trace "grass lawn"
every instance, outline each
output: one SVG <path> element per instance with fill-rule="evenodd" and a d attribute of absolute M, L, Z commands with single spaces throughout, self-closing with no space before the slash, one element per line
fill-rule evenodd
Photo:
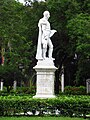
<path fill-rule="evenodd" d="M 0 117 L 0 120 L 89 120 L 87 119 L 79 118 L 75 118 L 65 117 Z"/>

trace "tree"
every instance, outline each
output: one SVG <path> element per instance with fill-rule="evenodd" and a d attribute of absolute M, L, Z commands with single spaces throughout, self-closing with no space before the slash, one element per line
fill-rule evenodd
<path fill-rule="evenodd" d="M 65 72 L 66 71 L 70 71 L 68 70 L 67 69 L 67 65 L 71 64 L 71 62 L 74 57 L 74 50 L 70 50 L 70 45 L 69 41 L 68 32 L 66 27 L 67 23 L 68 20 L 72 18 L 78 13 L 79 13 L 80 9 L 79 11 L 79 3 L 78 5 L 77 1 L 67 0 L 57 0 L 57 1 L 55 0 L 51 1 L 53 0 L 48 0 L 47 3 L 47 7 L 51 14 L 51 20 L 50 18 L 51 24 L 51 26 L 57 30 L 57 33 L 52 39 L 54 46 L 54 54 L 53 54 L 56 60 L 55 59 L 55 63 L 58 68 L 57 72 L 56 73 L 56 85 L 59 85 L 55 87 L 58 88 L 56 91 L 58 92 L 56 93 L 59 93 L 59 86 L 60 82 L 59 79 L 61 72 L 62 65 L 64 65 Z M 65 82 L 70 80 L 67 80 L 71 78 L 68 77 L 68 73 L 65 73 Z"/>
<path fill-rule="evenodd" d="M 59 78 L 61 73 L 61 69 L 62 65 L 64 65 L 65 71 L 65 83 L 67 86 L 70 80 L 70 85 L 74 85 L 75 78 L 81 81 L 80 85 L 82 83 L 81 79 L 85 79 L 89 77 L 89 71 L 90 71 L 88 67 L 89 65 L 90 56 L 89 49 L 90 48 L 89 39 L 90 39 L 89 32 L 90 21 L 89 14 L 90 9 L 89 5 L 89 0 L 82 0 L 84 1 L 78 0 L 48 0 L 45 2 L 39 2 L 37 1 L 31 2 L 29 6 L 24 6 L 21 4 L 12 0 L 4 0 L 6 1 L 1 0 L 0 3 L 0 9 L 1 13 L 0 22 L 0 38 L 1 42 L 0 43 L 2 48 L 5 48 L 5 55 L 4 53 L 5 59 L 5 64 L 8 65 L 12 65 L 14 64 L 17 68 L 19 64 L 23 64 L 25 68 L 25 73 L 23 73 L 29 75 L 27 76 L 32 76 L 33 72 L 33 68 L 32 67 L 36 64 L 35 55 L 36 48 L 37 44 L 38 32 L 38 27 L 37 25 L 39 20 L 42 16 L 42 15 L 45 10 L 49 10 L 51 14 L 50 22 L 52 27 L 56 29 L 57 33 L 53 36 L 52 41 L 54 46 L 54 50 L 53 57 L 55 57 L 55 64 L 58 68 L 56 75 L 57 76 L 56 85 L 59 85 Z M 56 91 L 59 92 L 59 86 L 55 87 L 58 88 Z M 77 60 L 75 57 L 77 54 Z M 83 67 L 83 64 L 85 64 L 85 67 Z M 87 77 L 85 77 L 85 74 L 87 74 Z M 76 73 L 76 78 L 75 76 Z"/>
<path fill-rule="evenodd" d="M 76 39 L 75 37 L 72 41 L 71 38 L 71 36 L 69 36 L 70 29 L 67 27 L 70 20 L 71 20 L 81 13 L 85 10 L 86 14 L 89 10 L 89 1 L 87 0 L 88 1 L 83 0 L 83 8 L 82 10 L 82 5 L 81 1 L 75 0 L 71 1 L 73 0 L 48 0 L 45 2 L 40 2 L 40 3 L 36 1 L 31 4 L 31 6 L 27 6 L 26 9 L 26 15 L 28 16 L 27 23 L 28 21 L 28 25 L 27 36 L 30 37 L 35 45 L 37 44 L 38 33 L 38 29 L 37 25 L 38 21 L 42 16 L 42 14 L 45 10 L 49 10 L 51 14 L 50 22 L 53 29 L 54 27 L 57 31 L 57 32 L 53 38 L 52 37 L 52 41 L 54 45 L 54 51 L 53 56 L 56 58 L 55 63 L 58 68 L 58 70 L 56 74 L 57 78 L 56 83 L 56 85 L 59 85 L 59 77 L 61 73 L 61 69 L 62 65 L 64 65 L 65 71 L 65 82 L 67 86 L 68 84 L 68 81 L 70 81 L 70 83 L 69 85 L 74 85 L 76 70 L 77 72 L 77 62 L 75 58 L 76 52 Z M 59 93 L 59 86 L 57 86 L 58 90 L 57 90 Z M 88 11 L 87 9 L 88 7 Z M 35 59 L 34 60 L 35 62 Z"/>
<path fill-rule="evenodd" d="M 79 14 L 74 18 L 68 21 L 68 23 L 67 27 L 69 31 L 69 35 L 71 43 L 72 44 L 73 42 L 71 41 L 75 41 L 75 53 L 77 54 L 78 58 L 77 60 L 78 64 L 78 68 L 76 76 L 76 80 L 78 84 L 78 85 L 82 85 L 85 84 L 85 80 L 90 77 L 90 29 L 89 31 L 90 27 L 90 18 L 89 14 L 85 14 L 81 13 L 82 14 Z"/>
<path fill-rule="evenodd" d="M 16 82 L 19 83 L 23 80 L 23 82 L 25 78 L 24 77 L 22 73 L 20 73 L 22 72 L 17 70 L 19 69 L 15 67 L 17 66 L 12 65 L 14 66 L 10 65 L 6 66 L 8 65 L 3 65 L 5 66 L 0 66 L 0 80 L 3 80 L 4 84 L 4 86 L 6 86 L 8 94 L 13 88 L 14 81 L 18 81 Z"/>
<path fill-rule="evenodd" d="M 29 58 L 32 58 L 34 51 L 35 48 L 32 46 L 32 42 L 29 37 L 27 40 L 26 33 L 27 27 L 28 27 L 26 19 L 25 21 L 25 17 L 27 18 L 26 14 L 25 13 L 25 6 L 24 6 L 21 4 L 13 0 L 7 0 L 9 1 L 5 0 L 6 1 L 1 0 L 0 2 L 1 6 L 0 9 L 1 13 L 0 22 L 0 37 L 1 41 L 0 43 L 1 43 L 0 47 L 5 49 L 4 55 L 5 59 L 5 61 L 4 65 L 7 67 L 12 66 L 16 68 L 20 67 L 19 66 L 19 64 L 23 64 L 25 71 L 24 70 L 24 75 L 28 75 L 29 77 L 29 67 L 31 63 L 32 60 Z M 8 68 L 7 71 L 8 73 Z M 19 72 L 19 69 L 18 70 Z"/>

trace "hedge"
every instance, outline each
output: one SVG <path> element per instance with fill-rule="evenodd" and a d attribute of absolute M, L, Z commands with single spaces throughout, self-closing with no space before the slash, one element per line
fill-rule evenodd
<path fill-rule="evenodd" d="M 64 92 L 64 94 L 75 95 L 86 95 L 87 94 L 86 91 L 86 87 L 84 86 L 78 86 L 80 87 L 72 86 L 66 86 Z"/>
<path fill-rule="evenodd" d="M 81 116 L 86 117 L 86 115 L 90 114 L 90 96 L 68 96 L 62 95 L 62 96 L 54 98 L 55 99 L 38 99 L 32 98 L 29 96 L 1 96 L 0 99 L 0 116 L 7 116 L 22 115 L 23 112 L 23 115 L 31 115 L 27 113 L 32 113 L 32 115 L 36 115 L 36 111 L 38 111 L 38 115 L 50 115 L 67 116 Z"/>

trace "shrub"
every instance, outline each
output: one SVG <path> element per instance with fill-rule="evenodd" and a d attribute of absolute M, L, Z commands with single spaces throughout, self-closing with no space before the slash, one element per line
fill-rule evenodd
<path fill-rule="evenodd" d="M 0 114 L 1 116 L 16 115 L 21 115 L 21 113 L 24 113 L 24 115 L 28 115 L 28 112 L 32 112 L 32 113 L 34 116 L 37 110 L 40 113 L 37 115 L 47 115 L 45 114 L 52 115 L 57 115 L 57 111 L 58 111 L 58 115 L 61 116 L 81 116 L 81 115 L 85 116 L 85 115 L 90 113 L 90 96 L 67 96 L 63 95 L 59 97 L 57 97 L 53 99 L 34 99 L 30 97 L 32 96 L 14 96 L 8 95 L 10 96 L 1 96 L 0 99 Z"/>
<path fill-rule="evenodd" d="M 24 96 L 28 95 L 26 96 L 31 95 L 32 97 L 34 93 L 35 95 L 35 88 L 34 86 L 31 90 L 30 87 L 16 87 L 18 88 L 14 91 L 13 89 L 8 93 L 6 89 L 6 87 L 4 87 L 3 91 L 0 91 L 0 96 L 4 96 L 13 95 L 17 96 L 26 95 Z"/>
<path fill-rule="evenodd" d="M 66 86 L 65 89 L 65 94 L 74 95 L 85 95 L 86 93 L 86 87 L 82 86 L 78 87 L 74 86 Z"/>

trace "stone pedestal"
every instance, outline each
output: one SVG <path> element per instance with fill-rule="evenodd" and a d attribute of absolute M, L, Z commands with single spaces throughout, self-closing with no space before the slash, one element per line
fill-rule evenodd
<path fill-rule="evenodd" d="M 37 78 L 36 91 L 36 96 L 35 94 L 34 98 L 54 98 L 55 97 L 54 92 L 54 84 L 55 72 L 57 68 L 54 66 L 54 64 L 53 60 L 49 59 L 45 59 L 45 60 L 38 61 L 36 66 L 34 68 L 37 74 Z"/>

